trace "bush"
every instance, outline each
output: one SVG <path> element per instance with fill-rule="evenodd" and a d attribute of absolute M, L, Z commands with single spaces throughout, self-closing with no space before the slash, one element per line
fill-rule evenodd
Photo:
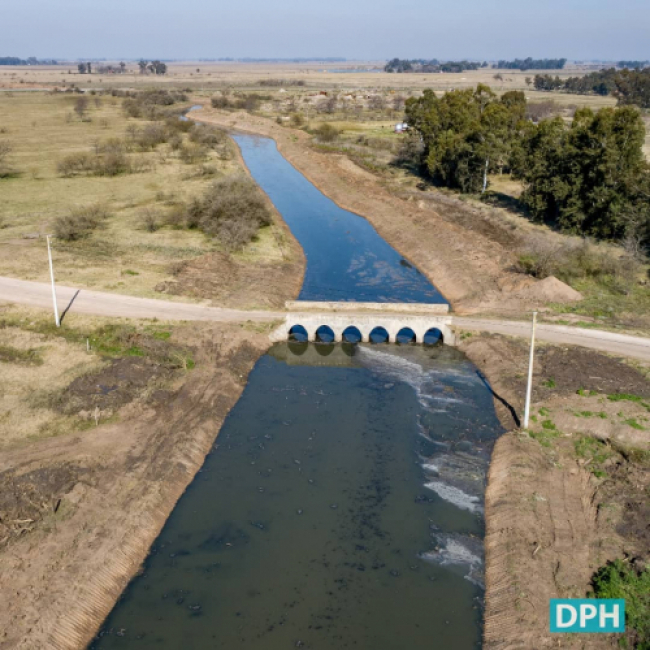
<path fill-rule="evenodd" d="M 573 241 L 557 244 L 543 237 L 539 238 L 534 237 L 529 241 L 519 259 L 518 270 L 529 274 L 539 279 L 554 276 L 570 284 L 577 280 L 592 279 L 604 284 L 616 292 L 625 294 L 629 292 L 639 270 L 639 264 L 631 255 L 624 253 L 618 255 L 593 244 L 587 240 Z"/>
<path fill-rule="evenodd" d="M 69 215 L 62 216 L 57 218 L 54 223 L 54 233 L 56 237 L 66 241 L 74 241 L 82 239 L 88 236 L 104 222 L 110 215 L 106 208 L 98 204 L 89 206 L 74 208 L 71 210 Z"/>
<path fill-rule="evenodd" d="M 227 109 L 232 107 L 232 104 L 228 97 L 222 95 L 218 96 L 212 97 L 211 102 L 212 107 L 216 109 Z"/>
<path fill-rule="evenodd" d="M 78 152 L 76 153 L 70 154 L 57 163 L 57 172 L 62 175 L 68 177 L 81 173 L 88 172 L 92 172 L 94 169 L 94 158 L 90 152 Z"/>
<path fill-rule="evenodd" d="M 143 229 L 151 233 L 156 232 L 161 227 L 162 219 L 159 211 L 151 208 L 147 208 L 140 214 L 140 224 Z"/>
<path fill-rule="evenodd" d="M 135 141 L 142 151 L 152 150 L 160 144 L 167 142 L 169 135 L 167 130 L 163 124 L 157 123 L 147 125 L 136 134 Z"/>
<path fill-rule="evenodd" d="M 320 142 L 327 142 L 325 143 L 333 142 L 339 138 L 340 132 L 334 127 L 331 124 L 325 123 L 313 131 Z"/>
<path fill-rule="evenodd" d="M 650 567 L 638 572 L 628 564 L 618 559 L 597 571 L 592 578 L 592 583 L 594 587 L 594 596 L 598 598 L 625 599 L 626 609 L 626 624 L 627 634 L 631 639 L 634 647 L 641 650 L 650 649 Z"/>
<path fill-rule="evenodd" d="M 205 161 L 208 153 L 205 147 L 194 143 L 182 144 L 178 151 L 180 160 L 186 164 L 194 164 Z"/>
<path fill-rule="evenodd" d="M 272 218 L 267 205 L 253 181 L 245 176 L 234 176 L 215 181 L 201 198 L 196 197 L 187 204 L 182 214 L 176 211 L 169 214 L 166 222 L 177 227 L 181 224 L 188 228 L 198 228 L 208 235 L 216 237 L 228 250 L 239 250 L 255 237 L 260 227 L 270 225 Z"/>

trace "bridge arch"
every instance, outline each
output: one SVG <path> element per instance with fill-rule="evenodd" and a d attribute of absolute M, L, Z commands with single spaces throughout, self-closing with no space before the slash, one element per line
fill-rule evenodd
<path fill-rule="evenodd" d="M 306 342 L 310 339 L 306 328 L 299 324 L 297 324 L 290 327 L 288 333 L 288 337 L 290 341 L 302 342 Z"/>
<path fill-rule="evenodd" d="M 363 341 L 363 336 L 361 331 L 358 327 L 351 325 L 344 329 L 342 333 L 341 337 L 344 342 L 351 343 L 359 343 Z"/>
<path fill-rule="evenodd" d="M 370 330 L 369 337 L 369 343 L 386 343 L 390 342 L 390 335 L 388 331 L 385 327 L 381 326 L 377 326 Z"/>
<path fill-rule="evenodd" d="M 427 346 L 443 345 L 445 336 L 442 330 L 436 327 L 432 327 L 427 330 L 422 338 L 422 343 Z"/>
<path fill-rule="evenodd" d="M 336 337 L 334 331 L 330 326 L 326 325 L 322 325 L 317 328 L 315 333 L 314 340 L 318 342 L 327 343 L 331 343 L 335 342 Z"/>
<path fill-rule="evenodd" d="M 402 327 L 397 333 L 395 337 L 395 342 L 399 344 L 408 344 L 417 342 L 417 337 L 415 332 L 412 328 L 408 327 Z"/>

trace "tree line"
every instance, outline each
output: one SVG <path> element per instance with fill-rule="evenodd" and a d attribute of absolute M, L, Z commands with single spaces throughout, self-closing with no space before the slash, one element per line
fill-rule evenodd
<path fill-rule="evenodd" d="M 553 59 L 533 59 L 529 57 L 525 59 L 516 59 L 512 61 L 502 60 L 498 61 L 498 69 L 515 69 L 523 71 L 530 70 L 560 70 L 565 67 L 567 60 L 566 58 Z"/>
<path fill-rule="evenodd" d="M 17 57 L 0 57 L 0 65 L 14 66 L 37 65 L 57 65 L 58 61 L 53 59 L 47 60 L 40 60 L 35 57 L 30 57 L 27 59 L 21 59 Z"/>
<path fill-rule="evenodd" d="M 387 63 L 384 68 L 385 72 L 393 73 L 414 72 L 418 73 L 463 72 L 467 70 L 476 70 L 490 66 L 487 62 L 459 61 L 451 61 L 441 62 L 436 59 L 427 60 L 421 59 L 402 60 L 398 58 L 394 58 Z"/>
<path fill-rule="evenodd" d="M 605 96 L 610 94 L 617 97 L 619 104 L 624 105 L 634 104 L 642 108 L 650 108 L 650 68 L 625 69 L 621 70 L 611 68 L 588 74 L 582 77 L 570 77 L 566 79 L 561 79 L 557 76 L 545 75 L 536 75 L 534 79 L 534 86 L 536 90 L 547 91 L 560 91 L 576 94 L 595 94 Z"/>
<path fill-rule="evenodd" d="M 650 244 L 650 168 L 643 155 L 645 125 L 637 109 L 630 106 L 603 109 L 595 113 L 588 108 L 577 111 L 572 124 L 568 125 L 560 118 L 543 120 L 537 125 L 526 119 L 526 100 L 523 92 L 511 91 L 499 97 L 487 86 L 480 85 L 474 90 L 453 90 L 438 98 L 432 90 L 426 90 L 421 98 L 410 98 L 406 104 L 406 119 L 420 144 L 416 162 L 435 183 L 467 193 L 486 192 L 489 173 L 509 172 L 525 184 L 521 201 L 535 220 L 553 225 L 565 231 L 611 240 L 633 237 Z"/>

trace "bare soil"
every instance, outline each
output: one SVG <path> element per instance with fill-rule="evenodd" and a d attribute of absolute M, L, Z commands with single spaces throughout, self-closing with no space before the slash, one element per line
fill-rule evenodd
<path fill-rule="evenodd" d="M 218 252 L 203 256 L 195 260 L 183 262 L 174 269 L 175 280 L 160 283 L 155 287 L 158 292 L 174 295 L 182 295 L 201 300 L 210 300 L 213 304 L 230 308 L 246 309 L 256 308 L 283 309 L 285 301 L 298 293 L 302 280 L 303 269 L 302 256 L 296 255 L 279 263 L 273 262 L 259 262 L 252 264 L 235 258 L 225 253 Z"/>
<path fill-rule="evenodd" d="M 556 597 L 583 597 L 588 593 L 593 572 L 611 560 L 624 557 L 643 566 L 650 561 L 650 532 L 648 528 L 650 476 L 647 460 L 633 450 L 650 450 L 650 429 L 647 422 L 648 410 L 642 402 L 616 399 L 616 395 L 629 394 L 641 397 L 650 396 L 650 382 L 646 380 L 647 367 L 636 368 L 619 359 L 580 348 L 540 347 L 536 354 L 530 435 L 513 429 L 522 417 L 527 363 L 527 345 L 522 341 L 494 335 L 466 338 L 459 348 L 485 372 L 494 392 L 497 411 L 504 425 L 511 430 L 497 441 L 492 456 L 486 495 L 486 607 L 484 641 L 486 650 L 569 647 L 589 649 L 618 648 L 619 635 L 592 635 L 582 638 L 571 635 L 550 635 L 548 620 L 548 599 Z M 602 458 L 596 460 L 593 453 L 578 454 L 580 441 L 595 439 Z"/>
<path fill-rule="evenodd" d="M 249 370 L 268 346 L 268 337 L 236 325 L 190 325 L 174 332 L 174 343 L 194 346 L 197 368 L 186 373 L 182 382 L 167 393 L 165 398 L 152 401 L 145 387 L 155 386 L 156 370 L 142 360 L 121 359 L 69 386 L 67 408 L 77 408 L 77 397 L 100 397 L 99 382 L 129 387 L 135 398 L 130 402 L 121 388 L 107 393 L 111 408 L 119 408 L 119 420 L 4 452 L 0 460 L 0 584 L 2 589 L 0 615 L 0 648 L 84 648 L 138 568 L 176 502 L 197 471 L 211 447 L 223 421 L 243 390 Z"/>

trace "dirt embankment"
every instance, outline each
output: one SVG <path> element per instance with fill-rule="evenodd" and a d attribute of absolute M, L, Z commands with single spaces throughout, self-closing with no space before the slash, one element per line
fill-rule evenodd
<path fill-rule="evenodd" d="M 102 369 L 102 378 L 81 379 L 70 386 L 63 408 L 74 408 L 86 380 L 84 405 L 98 382 L 118 382 L 131 388 L 130 399 L 124 391 L 99 391 L 96 398 L 110 397 L 113 408 L 121 407 L 119 421 L 6 451 L 0 459 L 0 500 L 5 536 L 0 554 L 0 583 L 2 587 L 0 615 L 0 648 L 79 648 L 88 643 L 132 576 L 136 572 L 176 502 L 201 465 L 226 416 L 239 397 L 254 363 L 268 347 L 268 336 L 234 325 L 193 325 L 177 330 L 173 339 L 194 349 L 196 368 L 188 373 L 181 386 L 170 390 L 156 391 L 157 376 L 150 375 L 149 391 L 142 392 L 142 368 L 135 368 L 134 362 L 117 361 Z"/>
<path fill-rule="evenodd" d="M 650 533 L 644 524 L 650 516 L 647 491 L 650 487 L 650 470 L 630 452 L 635 448 L 649 449 L 648 408 L 650 385 L 643 371 L 608 356 L 584 349 L 542 346 L 537 350 L 532 405 L 531 437 L 513 430 L 498 439 L 492 456 L 486 499 L 486 587 L 485 650 L 534 649 L 564 647 L 593 649 L 618 647 L 618 635 L 550 635 L 548 619 L 549 598 L 559 597 L 586 597 L 594 571 L 611 560 L 624 557 L 641 566 L 649 561 Z M 460 347 L 477 366 L 483 368 L 495 394 L 495 403 L 504 426 L 512 430 L 522 416 L 528 356 L 525 342 L 495 335 L 465 338 Z M 633 396 L 642 399 L 617 399 L 616 395 Z"/>
<path fill-rule="evenodd" d="M 367 218 L 383 238 L 418 267 L 442 292 L 459 314 L 488 310 L 517 310 L 538 302 L 536 297 L 527 298 L 527 288 L 534 280 L 511 271 L 515 261 L 512 251 L 511 238 L 500 232 L 488 237 L 476 224 L 481 220 L 472 220 L 472 208 L 461 206 L 459 201 L 450 197 L 438 204 L 401 198 L 387 191 L 379 179 L 356 165 L 344 156 L 318 152 L 309 145 L 311 136 L 302 131 L 283 127 L 270 120 L 243 112 L 227 113 L 208 108 L 191 113 L 193 119 L 231 129 L 274 138 L 282 155 L 325 194 L 343 208 Z M 441 215 L 461 211 L 465 219 L 456 219 Z"/>

